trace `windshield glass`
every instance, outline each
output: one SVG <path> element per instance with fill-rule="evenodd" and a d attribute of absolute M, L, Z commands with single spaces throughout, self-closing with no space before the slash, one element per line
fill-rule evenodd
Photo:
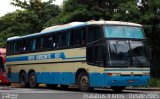
<path fill-rule="evenodd" d="M 107 44 L 108 51 L 109 55 L 107 59 L 107 65 L 114 66 L 131 66 L 129 65 L 136 66 L 149 66 L 149 60 L 147 58 L 147 54 L 145 44 L 143 41 L 137 41 L 121 40 L 109 40 Z"/>
<path fill-rule="evenodd" d="M 106 38 L 136 38 L 141 39 L 145 38 L 144 35 L 144 33 L 141 27 L 126 26 L 110 26 L 106 25 L 105 27 L 104 25 L 104 33 Z"/>

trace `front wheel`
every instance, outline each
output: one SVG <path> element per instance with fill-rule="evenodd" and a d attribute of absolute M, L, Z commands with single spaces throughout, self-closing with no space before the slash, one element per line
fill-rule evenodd
<path fill-rule="evenodd" d="M 112 86 L 111 89 L 115 92 L 121 92 L 126 88 L 123 86 Z"/>
<path fill-rule="evenodd" d="M 38 85 L 36 81 L 36 76 L 35 72 L 31 72 L 29 75 L 29 81 L 28 79 L 29 85 L 29 87 L 32 88 L 38 87 Z"/>
<path fill-rule="evenodd" d="M 88 74 L 84 72 L 83 72 L 79 74 L 78 79 L 78 84 L 80 91 L 86 92 L 91 90 L 89 80 Z"/>

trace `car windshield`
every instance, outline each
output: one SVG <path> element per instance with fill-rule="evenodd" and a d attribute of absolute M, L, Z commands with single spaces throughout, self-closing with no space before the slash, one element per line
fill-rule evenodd
<path fill-rule="evenodd" d="M 144 41 L 139 41 L 123 40 L 108 40 L 107 45 L 107 47 L 109 55 L 107 59 L 107 65 L 114 66 L 150 66 L 149 61 L 147 57 L 147 52 L 146 45 Z"/>
<path fill-rule="evenodd" d="M 105 25 L 104 28 L 104 34 L 106 38 L 131 38 L 144 39 L 145 38 L 144 35 L 143 29 L 141 27 L 127 26 L 113 26 Z"/>

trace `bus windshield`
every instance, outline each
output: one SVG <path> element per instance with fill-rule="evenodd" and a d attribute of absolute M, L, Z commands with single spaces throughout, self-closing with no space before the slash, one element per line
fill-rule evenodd
<path fill-rule="evenodd" d="M 149 62 L 148 58 L 146 45 L 144 41 L 122 40 L 109 40 L 107 44 L 107 45 L 109 56 L 107 60 L 107 64 L 111 66 L 148 66 L 150 65 Z"/>
<path fill-rule="evenodd" d="M 144 33 L 141 27 L 127 26 L 116 26 L 118 25 L 114 26 L 110 26 L 106 25 L 105 27 L 104 25 L 104 29 L 105 37 L 108 38 L 131 38 L 144 39 L 145 37 L 144 38 Z"/>

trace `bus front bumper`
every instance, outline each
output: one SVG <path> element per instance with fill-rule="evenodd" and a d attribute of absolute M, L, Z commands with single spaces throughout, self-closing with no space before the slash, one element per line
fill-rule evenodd
<path fill-rule="evenodd" d="M 105 86 L 147 86 L 148 84 L 148 82 L 150 78 L 149 76 L 128 76 L 124 77 L 118 76 L 120 77 L 116 76 L 114 77 L 107 77 L 105 80 Z"/>

